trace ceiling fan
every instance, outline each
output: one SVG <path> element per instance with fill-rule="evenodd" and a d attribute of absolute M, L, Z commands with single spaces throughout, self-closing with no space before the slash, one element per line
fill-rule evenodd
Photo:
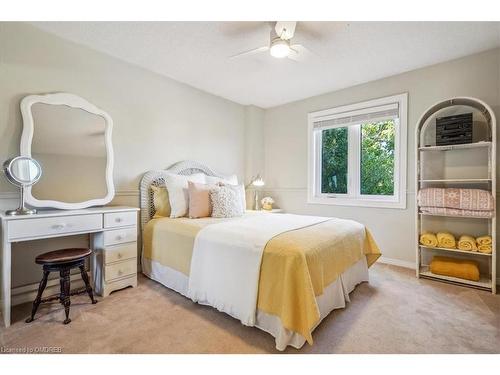
<path fill-rule="evenodd" d="M 269 51 L 271 56 L 277 58 L 287 58 L 296 61 L 303 61 L 311 52 L 306 48 L 300 44 L 292 44 L 291 41 L 294 36 L 297 22 L 295 21 L 277 21 L 271 30 L 270 35 L 270 40 L 269 45 L 260 47 L 239 53 L 229 57 L 232 59 Z"/>

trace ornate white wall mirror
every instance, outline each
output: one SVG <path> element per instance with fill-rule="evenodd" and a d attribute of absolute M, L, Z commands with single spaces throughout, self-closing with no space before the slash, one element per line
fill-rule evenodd
<path fill-rule="evenodd" d="M 112 119 L 107 113 L 79 96 L 66 93 L 57 93 L 42 95 L 30 95 L 21 100 L 21 110 L 23 121 L 23 129 L 20 148 L 22 156 L 32 157 L 41 163 L 43 174 L 37 184 L 26 188 L 26 202 L 33 207 L 48 207 L 62 209 L 79 209 L 94 206 L 105 205 L 114 198 L 112 132 Z"/>

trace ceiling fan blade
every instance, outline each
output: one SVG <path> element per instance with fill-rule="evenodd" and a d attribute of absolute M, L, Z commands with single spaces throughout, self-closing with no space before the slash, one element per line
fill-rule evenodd
<path fill-rule="evenodd" d="M 242 52 L 237 54 L 236 54 L 229 57 L 231 59 L 247 56 L 263 52 L 269 50 L 269 46 L 264 46 Z"/>
<path fill-rule="evenodd" d="M 275 26 L 275 30 L 277 35 L 282 39 L 286 40 L 290 40 L 294 35 L 297 22 L 295 21 L 278 21 Z"/>
<path fill-rule="evenodd" d="M 302 45 L 298 44 L 295 44 L 290 46 L 291 50 L 291 52 L 287 57 L 288 59 L 300 62 L 307 60 L 310 60 L 316 57 L 317 58 L 318 56 L 314 53 Z"/>

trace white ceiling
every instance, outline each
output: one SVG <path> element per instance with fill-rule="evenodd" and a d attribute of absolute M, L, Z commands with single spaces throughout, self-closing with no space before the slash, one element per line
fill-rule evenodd
<path fill-rule="evenodd" d="M 267 108 L 423 67 L 500 46 L 500 22 L 298 22 L 295 42 L 300 42 L 318 55 L 314 59 L 299 63 L 284 59 L 276 59 L 266 54 L 236 59 L 227 58 L 236 53 L 268 44 L 271 25 L 267 22 L 35 22 L 34 25 L 44 30 L 208 92 L 245 105 L 251 104 Z"/>

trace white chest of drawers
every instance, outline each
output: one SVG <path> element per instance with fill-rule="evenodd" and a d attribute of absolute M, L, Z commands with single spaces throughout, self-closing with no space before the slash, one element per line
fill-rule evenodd
<path fill-rule="evenodd" d="M 75 210 L 41 210 L 38 214 L 31 216 L 7 216 L 0 213 L 2 242 L 1 243 L 1 309 L 5 326 L 10 326 L 11 292 L 11 243 L 82 234 L 90 234 L 90 242 L 93 252 L 90 263 L 93 282 L 96 293 L 104 297 L 113 291 L 128 286 L 137 286 L 137 226 L 138 208 L 121 206 L 109 206 Z"/>

